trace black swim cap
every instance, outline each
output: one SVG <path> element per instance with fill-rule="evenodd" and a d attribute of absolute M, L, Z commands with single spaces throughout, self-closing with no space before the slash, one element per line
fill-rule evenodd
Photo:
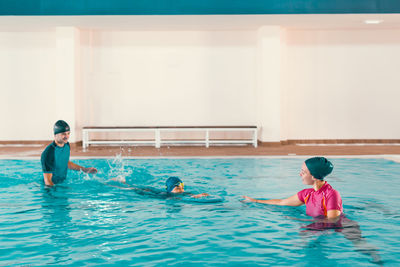
<path fill-rule="evenodd" d="M 56 134 L 70 131 L 70 127 L 69 126 L 66 122 L 62 120 L 59 120 L 55 123 L 54 128 L 54 135 L 56 135 Z"/>

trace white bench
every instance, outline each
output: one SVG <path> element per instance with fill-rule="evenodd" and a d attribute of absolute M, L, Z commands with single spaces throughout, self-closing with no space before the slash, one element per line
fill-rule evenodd
<path fill-rule="evenodd" d="M 161 148 L 161 145 L 184 144 L 203 144 L 208 147 L 212 144 L 251 144 L 255 147 L 257 147 L 257 126 L 216 126 L 186 127 L 178 126 L 176 127 L 83 127 L 82 131 L 83 149 L 86 149 L 90 145 L 153 145 L 157 148 Z M 90 140 L 90 133 L 130 133 L 147 133 L 152 132 L 154 137 L 150 140 Z M 188 132 L 204 132 L 204 139 L 198 140 L 177 139 L 173 140 L 169 139 L 162 139 L 162 133 L 168 133 Z M 239 139 L 210 139 L 210 133 L 214 132 L 246 132 L 251 134 L 251 138 Z"/>

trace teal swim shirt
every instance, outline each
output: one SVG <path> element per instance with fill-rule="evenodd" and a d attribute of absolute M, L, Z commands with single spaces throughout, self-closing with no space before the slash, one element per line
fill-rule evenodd
<path fill-rule="evenodd" d="M 67 143 L 62 147 L 57 146 L 53 140 L 53 143 L 49 144 L 46 148 L 41 155 L 41 161 L 42 169 L 43 173 L 53 173 L 52 180 L 54 184 L 63 182 L 66 179 L 68 170 L 68 164 L 70 156 L 70 145 L 71 144 Z"/>

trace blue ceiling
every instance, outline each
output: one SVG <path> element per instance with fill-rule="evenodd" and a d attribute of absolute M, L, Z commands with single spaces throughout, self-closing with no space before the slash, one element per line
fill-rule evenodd
<path fill-rule="evenodd" d="M 385 13 L 400 13 L 400 0 L 199 0 L 195 1 L 191 0 L 0 0 L 0 15 L 215 15 L 252 14 L 330 14 Z"/>

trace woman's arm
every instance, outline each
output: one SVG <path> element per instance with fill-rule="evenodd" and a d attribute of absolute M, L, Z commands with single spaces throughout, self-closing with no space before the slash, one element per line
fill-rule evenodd
<path fill-rule="evenodd" d="M 270 200 L 255 199 L 247 196 L 243 196 L 247 202 L 254 202 L 258 203 L 274 205 L 287 206 L 300 206 L 304 204 L 304 203 L 300 201 L 297 195 L 297 194 L 285 199 L 268 199 Z"/>
<path fill-rule="evenodd" d="M 338 218 L 341 214 L 341 211 L 339 210 L 328 210 L 327 213 L 327 219 L 333 220 Z"/>

